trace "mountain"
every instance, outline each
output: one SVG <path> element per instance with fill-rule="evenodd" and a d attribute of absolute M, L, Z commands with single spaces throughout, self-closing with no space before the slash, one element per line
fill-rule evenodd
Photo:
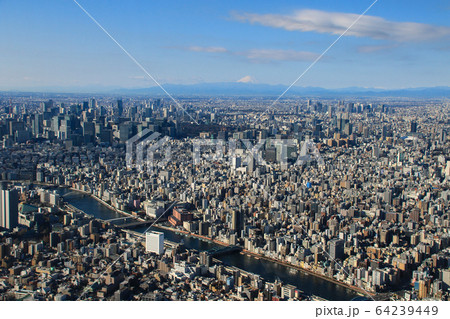
<path fill-rule="evenodd" d="M 450 98 L 450 87 L 427 87 L 389 90 L 372 88 L 353 87 L 337 89 L 328 89 L 317 87 L 294 87 L 287 92 L 285 96 L 337 97 L 400 97 L 423 98 Z M 205 83 L 186 85 L 166 84 L 162 86 L 171 94 L 187 96 L 278 96 L 286 90 L 288 86 L 282 85 L 257 84 L 251 83 L 220 82 L 222 83 Z M 120 94 L 155 95 L 163 95 L 164 93 L 158 86 L 136 89 L 116 89 L 111 91 L 111 93 Z"/>
<path fill-rule="evenodd" d="M 436 87 L 426 87 L 390 90 L 375 88 L 352 87 L 336 89 L 328 89 L 317 87 L 304 87 L 292 86 L 284 96 L 289 97 L 302 96 L 300 97 L 335 98 L 380 97 L 434 98 L 450 98 L 450 87 L 446 86 Z M 177 96 L 254 96 L 258 96 L 277 97 L 285 91 L 288 87 L 287 85 L 276 85 L 233 82 L 221 82 L 217 83 L 205 83 L 185 85 L 171 84 L 163 84 L 164 89 L 172 95 Z M 45 87 L 22 90 L 17 90 L 3 91 L 2 94 L 11 95 L 27 92 L 27 93 L 58 94 L 96 94 L 156 96 L 164 96 L 166 95 L 160 87 L 156 86 L 145 88 L 132 88 L 134 89 L 106 86 L 85 86 L 81 87 Z"/>

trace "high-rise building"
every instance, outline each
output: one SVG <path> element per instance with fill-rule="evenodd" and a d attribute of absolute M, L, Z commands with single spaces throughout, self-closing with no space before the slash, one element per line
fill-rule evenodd
<path fill-rule="evenodd" d="M 376 269 L 378 270 L 374 270 L 372 276 L 372 281 L 373 285 L 378 286 L 380 286 L 384 285 L 386 278 L 386 276 L 384 272 L 380 270 Z"/>
<path fill-rule="evenodd" d="M 375 158 L 379 158 L 379 150 L 378 146 L 372 146 L 372 157 Z"/>
<path fill-rule="evenodd" d="M 54 101 L 52 100 L 47 101 L 49 102 L 44 102 L 44 111 L 49 112 L 51 112 L 51 110 L 54 106 Z"/>
<path fill-rule="evenodd" d="M 417 131 L 417 122 L 415 121 L 411 121 L 410 124 L 410 132 L 412 133 L 416 133 Z"/>
<path fill-rule="evenodd" d="M 330 255 L 332 259 L 340 259 L 342 260 L 344 256 L 344 241 L 339 239 L 334 239 L 330 241 Z"/>
<path fill-rule="evenodd" d="M 96 102 L 95 98 L 92 98 L 90 101 L 90 107 L 94 109 L 97 108 L 97 100 Z"/>
<path fill-rule="evenodd" d="M 386 189 L 383 194 L 384 201 L 388 204 L 392 204 L 392 199 L 393 193 L 391 189 Z"/>
<path fill-rule="evenodd" d="M 428 293 L 428 289 L 427 282 L 424 280 L 419 280 L 419 288 L 418 297 L 419 299 L 423 299 L 427 297 Z"/>
<path fill-rule="evenodd" d="M 117 105 L 118 115 L 121 116 L 123 112 L 123 101 L 120 99 L 121 100 L 117 100 Z"/>
<path fill-rule="evenodd" d="M 384 138 L 389 136 L 389 127 L 387 125 L 383 125 L 382 128 L 382 137 Z"/>
<path fill-rule="evenodd" d="M 8 229 L 12 229 L 18 225 L 18 194 L 17 190 L 13 189 L 14 190 L 8 190 L 2 189 L 0 195 L 0 227 L 6 228 Z"/>
<path fill-rule="evenodd" d="M 34 114 L 34 115 L 32 118 L 32 123 L 31 121 L 32 127 L 32 133 L 36 136 L 42 133 L 43 131 L 43 115 L 41 114 Z"/>
<path fill-rule="evenodd" d="M 200 264 L 203 265 L 208 266 L 208 268 L 211 264 L 212 258 L 210 254 L 206 251 L 202 251 L 204 252 L 200 252 Z"/>
<path fill-rule="evenodd" d="M 346 125 L 345 123 L 344 130 L 344 134 L 347 134 L 345 135 L 350 136 L 352 134 L 353 130 L 352 124 L 351 123 L 347 123 Z"/>
<path fill-rule="evenodd" d="M 440 143 L 445 143 L 447 137 L 447 133 L 443 130 L 440 131 L 439 139 Z"/>
<path fill-rule="evenodd" d="M 364 138 L 369 138 L 369 129 L 368 127 L 364 127 L 363 130 L 363 134 Z"/>
<path fill-rule="evenodd" d="M 233 157 L 232 158 L 231 165 L 233 169 L 237 169 L 237 168 L 241 167 L 241 157 L 235 156 Z"/>
<path fill-rule="evenodd" d="M 150 231 L 146 233 L 146 252 L 152 252 L 160 255 L 163 253 L 164 249 L 164 233 L 160 232 L 152 231 Z"/>
<path fill-rule="evenodd" d="M 235 231 L 239 234 L 241 232 L 239 231 L 243 229 L 243 213 L 235 210 L 234 209 L 231 213 L 231 229 Z"/>
<path fill-rule="evenodd" d="M 125 142 L 130 138 L 133 136 L 133 127 L 132 123 L 128 122 L 120 124 L 119 129 L 119 138 L 121 142 Z"/>
<path fill-rule="evenodd" d="M 256 165 L 256 161 L 254 157 L 255 156 L 251 156 L 251 158 L 250 158 L 248 163 L 247 170 L 248 174 L 252 174 L 255 170 L 257 163 Z"/>

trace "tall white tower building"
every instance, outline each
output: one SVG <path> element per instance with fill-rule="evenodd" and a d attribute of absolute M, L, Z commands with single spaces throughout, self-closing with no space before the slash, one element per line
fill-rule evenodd
<path fill-rule="evenodd" d="M 0 190 L 0 227 L 8 229 L 12 229 L 18 225 L 18 194 L 17 190 L 13 189 L 14 190 Z"/>
<path fill-rule="evenodd" d="M 160 255 L 163 253 L 164 249 L 164 233 L 160 232 L 152 231 L 150 231 L 146 233 L 146 252 L 152 252 L 156 253 Z"/>

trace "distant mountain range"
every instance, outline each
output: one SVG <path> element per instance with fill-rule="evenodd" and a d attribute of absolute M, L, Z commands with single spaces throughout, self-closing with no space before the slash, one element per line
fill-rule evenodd
<path fill-rule="evenodd" d="M 322 97 L 334 98 L 345 97 L 399 97 L 422 98 L 450 98 L 450 87 L 446 86 L 436 87 L 426 87 L 388 90 L 384 89 L 352 87 L 337 89 L 328 89 L 317 87 L 298 87 L 294 86 L 284 96 Z M 283 85 L 275 85 L 248 83 L 223 82 L 219 83 L 206 83 L 185 85 L 171 84 L 164 84 L 163 86 L 170 94 L 180 96 L 277 96 L 286 90 L 287 86 Z M 78 93 L 128 95 L 166 95 L 158 86 L 146 88 L 138 88 L 134 89 L 111 87 L 92 87 L 86 86 L 75 88 L 51 87 L 30 89 L 20 91 L 35 92 L 68 93 Z M 11 94 L 14 91 L 7 91 Z"/>
<path fill-rule="evenodd" d="M 338 89 L 328 89 L 317 87 L 297 87 L 293 86 L 285 95 L 289 96 L 346 97 L 405 97 L 428 98 L 450 98 L 450 87 L 429 87 L 389 90 L 371 88 L 353 87 Z M 163 86 L 168 92 L 175 95 L 192 96 L 230 96 L 234 95 L 239 96 L 277 96 L 286 90 L 287 86 L 283 85 L 272 85 L 264 84 L 244 83 L 224 82 L 222 83 L 207 83 L 187 85 L 183 85 L 167 84 Z M 163 93 L 161 89 L 156 87 L 137 89 L 121 89 L 113 90 L 113 93 L 124 94 L 137 94 L 141 95 L 150 94 L 159 94 Z"/>

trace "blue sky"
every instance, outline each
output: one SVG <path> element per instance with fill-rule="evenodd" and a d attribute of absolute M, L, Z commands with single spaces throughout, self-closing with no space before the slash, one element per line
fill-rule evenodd
<path fill-rule="evenodd" d="M 303 1 L 170 1 L 129 1 L 77 0 L 107 30 L 161 83 L 186 84 L 208 82 L 235 82 L 240 80 L 248 82 L 289 85 L 336 39 L 374 0 L 346 1 L 311 0 Z M 147 87 L 155 85 L 86 15 L 72 0 L 15 1 L 11 0 L 0 0 L 0 90 L 60 87 Z M 363 18 L 298 82 L 297 86 L 316 86 L 328 88 L 338 88 L 354 86 L 385 88 L 397 88 L 450 85 L 450 3 L 445 0 L 379 0 Z"/>

